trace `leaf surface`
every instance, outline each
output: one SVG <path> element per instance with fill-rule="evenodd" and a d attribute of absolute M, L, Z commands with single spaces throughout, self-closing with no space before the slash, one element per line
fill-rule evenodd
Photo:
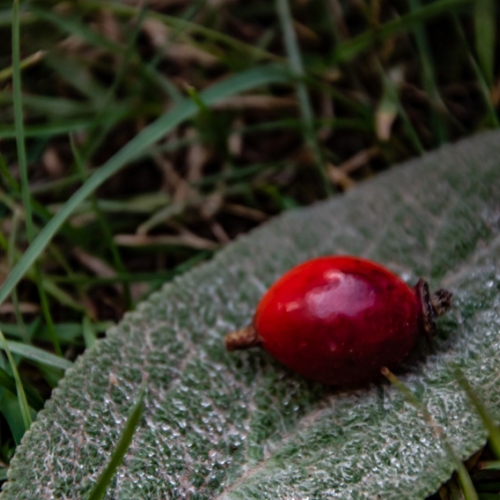
<path fill-rule="evenodd" d="M 145 373 L 149 380 L 142 419 L 124 461 L 112 482 L 106 498 L 277 499 L 424 499 L 452 474 L 453 463 L 428 425 L 398 390 L 382 381 L 362 389 L 341 391 L 306 382 L 282 367 L 261 349 L 228 354 L 224 349 L 223 334 L 250 322 L 255 305 L 270 284 L 291 266 L 312 257 L 328 254 L 356 254 L 379 261 L 413 284 L 421 275 L 433 285 L 449 288 L 455 295 L 454 307 L 439 323 L 439 331 L 432 352 L 421 345 L 404 365 L 399 377 L 427 407 L 463 459 L 483 445 L 486 433 L 466 396 L 452 376 L 453 367 L 458 365 L 498 422 L 500 419 L 500 136 L 496 131 L 448 146 L 383 174 L 342 196 L 309 208 L 288 212 L 222 250 L 213 260 L 178 278 L 143 303 L 74 364 L 18 448 L 1 499 L 84 498 L 110 458 Z"/>

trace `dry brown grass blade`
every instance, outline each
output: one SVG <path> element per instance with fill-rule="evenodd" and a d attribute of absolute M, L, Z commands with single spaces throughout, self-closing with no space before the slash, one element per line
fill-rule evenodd
<path fill-rule="evenodd" d="M 120 246 L 135 247 L 153 246 L 157 245 L 168 246 L 182 246 L 202 250 L 215 250 L 219 245 L 212 241 L 197 236 L 192 234 L 184 234 L 177 236 L 161 235 L 157 236 L 153 236 L 134 234 L 119 234 L 114 237 L 114 241 Z"/>
<path fill-rule="evenodd" d="M 35 314 L 40 312 L 41 308 L 39 304 L 28 302 L 19 302 L 18 306 L 19 310 L 22 314 Z M 16 310 L 16 306 L 10 302 L 6 302 L 0 305 L 0 314 L 15 314 Z"/>

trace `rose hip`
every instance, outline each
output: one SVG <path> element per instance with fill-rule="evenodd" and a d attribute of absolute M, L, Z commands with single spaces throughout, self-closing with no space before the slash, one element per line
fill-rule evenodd
<path fill-rule="evenodd" d="M 452 294 L 444 289 L 430 295 L 427 283 L 420 279 L 413 289 L 386 268 L 368 260 L 350 256 L 333 256 L 313 259 L 297 266 L 288 272 L 271 287 L 258 304 L 252 324 L 225 337 L 227 350 L 245 349 L 259 344 L 287 367 L 307 378 L 331 385 L 356 385 L 376 379 L 383 367 L 393 369 L 398 366 L 411 350 L 422 333 L 430 339 L 435 331 L 435 318 L 448 310 L 451 304 Z"/>

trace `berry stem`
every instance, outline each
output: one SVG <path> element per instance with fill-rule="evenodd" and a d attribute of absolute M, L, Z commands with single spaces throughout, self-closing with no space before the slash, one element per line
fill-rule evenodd
<path fill-rule="evenodd" d="M 227 350 L 231 351 L 238 350 L 247 349 L 253 347 L 262 345 L 262 339 L 253 325 L 248 325 L 248 326 L 230 333 L 225 337 L 225 343 Z"/>

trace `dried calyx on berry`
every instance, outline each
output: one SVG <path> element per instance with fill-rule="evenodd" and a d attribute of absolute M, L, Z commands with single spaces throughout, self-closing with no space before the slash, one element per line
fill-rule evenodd
<path fill-rule="evenodd" d="M 448 311 L 451 306 L 453 294 L 447 290 L 441 288 L 432 294 L 430 293 L 428 283 L 420 278 L 415 286 L 415 290 L 418 298 L 421 310 L 422 332 L 430 341 L 435 334 L 436 328 L 435 319 Z"/>

